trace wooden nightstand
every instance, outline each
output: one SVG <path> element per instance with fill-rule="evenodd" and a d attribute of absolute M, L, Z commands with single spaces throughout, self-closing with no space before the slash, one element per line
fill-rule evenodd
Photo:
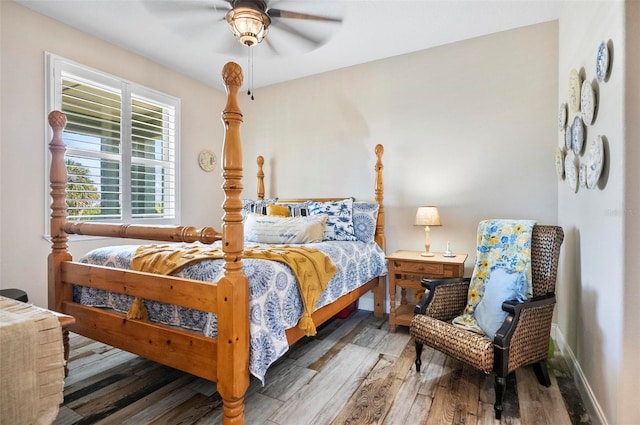
<path fill-rule="evenodd" d="M 464 263 L 468 254 L 458 254 L 454 257 L 445 257 L 440 253 L 436 253 L 431 257 L 420 256 L 421 251 L 413 251 L 399 250 L 386 257 L 389 262 L 389 280 L 390 308 L 389 323 L 391 332 L 395 332 L 397 325 L 409 326 L 414 314 L 414 303 L 408 303 L 406 296 L 406 288 L 423 289 L 420 282 L 424 278 L 439 278 L 462 277 L 464 273 Z M 396 287 L 401 287 L 401 294 L 400 305 L 396 305 Z"/>

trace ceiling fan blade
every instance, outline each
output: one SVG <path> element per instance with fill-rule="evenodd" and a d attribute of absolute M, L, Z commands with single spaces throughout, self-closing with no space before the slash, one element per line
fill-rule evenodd
<path fill-rule="evenodd" d="M 322 38 L 312 36 L 297 29 L 292 26 L 287 24 L 282 21 L 272 21 L 272 25 L 277 28 L 297 37 L 308 42 L 308 43 L 312 44 L 314 48 L 319 46 L 323 44 L 326 40 Z M 267 34 L 267 39 L 269 36 Z"/>
<path fill-rule="evenodd" d="M 288 11 L 279 9 L 268 9 L 267 14 L 272 18 L 279 18 L 298 19 L 319 21 L 328 22 L 332 22 L 341 23 L 343 19 L 337 18 L 317 15 L 299 12 Z"/>
<path fill-rule="evenodd" d="M 170 18 L 180 16 L 178 15 L 197 14 L 211 12 L 221 12 L 225 13 L 232 8 L 229 0 L 167 0 L 163 1 L 153 0 L 142 0 L 143 5 L 152 13 Z"/>
<path fill-rule="evenodd" d="M 280 53 L 273 43 L 269 37 L 265 37 L 263 41 L 268 45 L 274 55 L 280 55 Z"/>

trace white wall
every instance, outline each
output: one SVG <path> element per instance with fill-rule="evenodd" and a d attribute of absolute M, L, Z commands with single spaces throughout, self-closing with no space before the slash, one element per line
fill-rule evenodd
<path fill-rule="evenodd" d="M 47 271 L 46 260 L 51 245 L 44 239 L 45 214 L 49 209 L 49 201 L 45 201 L 45 183 L 48 178 L 48 166 L 45 162 L 46 144 L 45 128 L 46 118 L 44 96 L 44 52 L 48 51 L 123 78 L 167 93 L 182 99 L 181 194 L 183 208 L 182 223 L 199 226 L 210 225 L 220 228 L 223 194 L 220 189 L 222 181 L 219 169 L 211 173 L 204 173 L 197 166 L 197 154 L 201 149 L 211 148 L 220 153 L 222 144 L 223 129 L 220 119 L 220 111 L 224 105 L 225 94 L 117 47 L 106 43 L 31 11 L 10 1 L 0 1 L 1 29 L 1 138 L 2 154 L 0 161 L 2 188 L 0 198 L 3 213 L 0 217 L 1 240 L 0 247 L 0 288 L 17 287 L 26 290 L 31 301 L 42 306 L 47 305 L 46 276 Z M 101 242 L 71 242 L 70 249 L 76 255 Z"/>
<path fill-rule="evenodd" d="M 566 2 L 560 18 L 558 75 L 559 81 L 558 104 L 566 101 L 569 72 L 574 67 L 585 78 L 597 86 L 597 114 L 594 124 L 587 127 L 587 142 L 599 135 L 606 135 L 606 163 L 599 187 L 595 191 L 581 188 L 574 194 L 564 181 L 558 184 L 558 222 L 565 228 L 566 240 L 562 255 L 558 300 L 558 324 L 569 346 L 570 356 L 576 361 L 574 374 L 584 379 L 583 396 L 595 400 L 592 416 L 596 423 L 627 424 L 640 423 L 640 416 L 637 412 L 637 383 L 638 325 L 634 323 L 637 309 L 638 283 L 638 220 L 631 207 L 638 204 L 638 126 L 633 133 L 626 125 L 638 119 L 638 30 L 638 7 L 624 2 Z M 596 52 L 602 39 L 611 45 L 612 60 L 610 78 L 599 85 L 595 79 Z M 627 28 L 634 37 L 625 34 L 625 8 L 635 9 L 635 20 L 627 16 Z M 630 88 L 635 88 L 634 101 L 627 98 Z M 630 65 L 634 60 L 636 65 L 631 72 Z M 562 141 L 558 133 L 558 145 Z"/>
<path fill-rule="evenodd" d="M 374 147 L 378 142 L 385 146 L 384 167 L 387 253 L 399 249 L 423 249 L 424 229 L 413 225 L 416 206 L 438 205 L 443 227 L 431 227 L 431 250 L 444 251 L 448 240 L 453 251 L 469 253 L 466 268 L 470 275 L 475 260 L 476 228 L 479 221 L 486 218 L 531 218 L 546 224 L 555 224 L 557 219 L 557 181 L 553 158 L 557 129 L 557 23 L 553 22 L 500 33 L 319 75 L 256 90 L 256 100 L 243 102 L 245 158 L 265 155 L 268 194 L 288 197 L 341 195 L 373 199 Z M 255 162 L 245 165 L 245 175 L 255 176 Z M 255 190 L 252 181 L 244 185 L 250 194 Z"/>

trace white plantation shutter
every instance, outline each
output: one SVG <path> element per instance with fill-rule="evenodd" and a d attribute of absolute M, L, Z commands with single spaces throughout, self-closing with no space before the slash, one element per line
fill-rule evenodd
<path fill-rule="evenodd" d="M 174 223 L 179 222 L 177 157 L 179 137 L 179 100 L 174 98 L 84 67 L 51 55 L 47 58 L 49 66 L 51 109 L 58 109 L 67 115 L 67 123 L 63 136 L 66 147 L 68 217 L 72 220 Z"/>
<path fill-rule="evenodd" d="M 175 168 L 176 158 L 175 108 L 170 107 L 134 97 L 131 106 L 131 165 L 130 169 L 131 181 L 131 210 L 132 218 L 175 218 L 176 212 L 176 173 Z"/>

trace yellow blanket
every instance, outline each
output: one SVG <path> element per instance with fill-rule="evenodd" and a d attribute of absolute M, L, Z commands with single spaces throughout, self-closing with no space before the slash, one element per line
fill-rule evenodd
<path fill-rule="evenodd" d="M 304 308 L 303 316 L 297 326 L 303 330 L 308 337 L 316 334 L 316 329 L 311 317 L 315 306 L 327 284 L 336 272 L 336 267 L 326 255 L 317 249 L 300 246 L 293 246 L 285 245 L 280 247 L 263 246 L 247 247 L 243 253 L 243 258 L 251 258 L 266 259 L 285 263 L 291 268 L 298 282 Z M 145 245 L 139 247 L 133 257 L 131 266 L 133 270 L 161 274 L 170 274 L 192 262 L 208 259 L 218 259 L 223 258 L 223 251 L 219 248 L 194 245 L 183 246 L 169 245 Z M 128 314 L 128 318 L 146 318 L 147 314 L 141 300 L 137 299 Z"/>

